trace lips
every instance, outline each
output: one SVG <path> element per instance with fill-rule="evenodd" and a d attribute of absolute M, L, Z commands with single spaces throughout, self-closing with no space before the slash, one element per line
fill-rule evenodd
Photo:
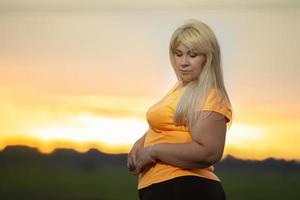
<path fill-rule="evenodd" d="M 186 71 L 180 70 L 181 73 L 190 73 L 192 71 Z"/>

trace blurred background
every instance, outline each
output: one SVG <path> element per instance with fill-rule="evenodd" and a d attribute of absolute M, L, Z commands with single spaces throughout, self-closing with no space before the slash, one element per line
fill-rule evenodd
<path fill-rule="evenodd" d="M 189 19 L 193 18 L 203 21 L 211 27 L 217 36 L 221 48 L 225 85 L 233 106 L 233 123 L 227 133 L 225 150 L 223 160 L 215 166 L 216 173 L 223 182 L 228 199 L 281 199 L 285 198 L 296 199 L 300 194 L 295 188 L 300 182 L 300 150 L 299 146 L 300 134 L 300 89 L 299 85 L 300 63 L 298 56 L 300 49 L 300 2 L 296 0 L 273 0 L 255 1 L 231 0 L 227 1 L 215 0 L 157 1 L 117 0 L 106 2 L 99 0 L 88 1 L 80 0 L 14 0 L 0 0 L 0 177 L 0 199 L 87 199 L 137 199 L 137 178 L 126 171 L 126 157 L 133 143 L 147 131 L 148 127 L 145 115 L 148 109 L 162 97 L 177 81 L 169 59 L 168 51 L 170 38 L 175 29 Z"/>

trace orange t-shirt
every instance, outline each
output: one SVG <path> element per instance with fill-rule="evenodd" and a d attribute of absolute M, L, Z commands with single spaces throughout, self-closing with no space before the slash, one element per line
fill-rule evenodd
<path fill-rule="evenodd" d="M 162 143 L 184 143 L 192 141 L 192 139 L 188 129 L 184 126 L 176 126 L 174 123 L 173 116 L 176 109 L 176 106 L 183 92 L 187 87 L 187 86 L 174 90 L 182 81 L 178 81 L 168 93 L 157 103 L 148 110 L 146 115 L 149 126 L 149 130 L 147 132 L 144 145 L 145 147 L 153 144 Z M 214 173 L 214 168 L 212 164 L 209 168 L 195 169 L 184 169 L 176 166 L 161 162 L 157 162 L 155 165 L 139 174 L 138 189 L 146 187 L 152 184 L 157 183 L 181 176 L 191 175 L 203 177 L 221 182 L 220 180 Z M 202 110 L 211 110 L 223 114 L 227 119 L 227 123 L 232 117 L 231 109 L 222 102 L 219 96 L 218 97 L 214 88 L 209 93 Z"/>

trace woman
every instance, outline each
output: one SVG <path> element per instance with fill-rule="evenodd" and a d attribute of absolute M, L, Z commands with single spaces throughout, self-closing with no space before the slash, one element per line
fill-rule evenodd
<path fill-rule="evenodd" d="M 128 156 L 127 167 L 132 174 L 139 175 L 138 186 L 140 200 L 189 200 L 193 199 L 220 200 L 226 199 L 220 179 L 215 175 L 213 165 L 221 160 L 224 148 L 227 123 L 231 124 L 232 113 L 231 104 L 224 85 L 219 44 L 212 30 L 205 23 L 191 19 L 175 30 L 170 40 L 169 53 L 171 62 L 178 80 L 171 90 L 157 103 L 148 110 L 146 115 L 149 127 L 145 135 L 135 142 Z"/>

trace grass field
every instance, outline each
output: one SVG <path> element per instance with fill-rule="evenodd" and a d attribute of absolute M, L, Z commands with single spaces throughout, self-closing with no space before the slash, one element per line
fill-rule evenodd
<path fill-rule="evenodd" d="M 138 194 L 136 189 L 137 185 L 137 177 L 130 174 L 125 169 L 101 168 L 91 171 L 69 168 L 23 167 L 17 167 L 11 168 L 6 168 L 0 167 L 0 199 L 3 200 L 138 200 Z M 300 192 L 299 188 L 300 182 L 300 173 L 296 174 L 292 173 L 266 172 L 262 173 L 254 172 L 230 172 L 216 171 L 222 182 L 228 200 L 263 200 L 270 199 L 275 200 L 290 199 L 288 200 L 300 199 Z"/>

